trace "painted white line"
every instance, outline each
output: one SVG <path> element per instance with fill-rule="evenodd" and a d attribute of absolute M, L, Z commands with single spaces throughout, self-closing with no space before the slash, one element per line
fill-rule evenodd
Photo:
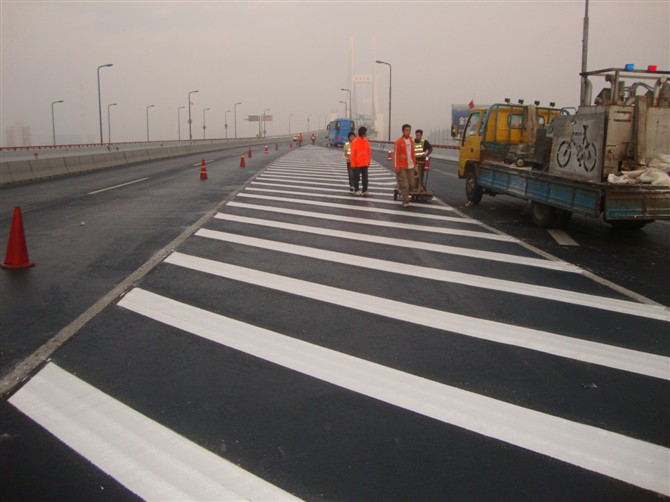
<path fill-rule="evenodd" d="M 132 181 L 118 185 L 106 188 L 91 192 L 87 193 L 87 195 L 91 195 L 107 191 L 126 186 L 140 182 L 144 181 L 149 179 L 149 176 L 144 178 Z"/>
<path fill-rule="evenodd" d="M 311 181 L 304 181 L 304 178 L 298 179 L 295 177 L 286 177 L 272 176 L 262 175 L 257 178 L 258 180 L 269 181 L 278 181 L 289 182 L 298 184 L 302 185 L 319 186 L 340 186 L 344 183 L 346 187 L 346 181 L 344 180 L 339 183 L 331 183 Z M 394 186 L 397 182 L 377 182 L 373 180 L 369 180 L 369 186 Z"/>
<path fill-rule="evenodd" d="M 537 285 L 431 268 L 349 254 L 290 244 L 277 241 L 257 238 L 206 229 L 201 229 L 194 235 L 202 237 L 241 244 L 254 247 L 349 265 L 433 280 L 452 283 L 522 295 L 553 301 L 561 302 L 670 322 L 670 310 L 666 307 L 639 303 Z"/>
<path fill-rule="evenodd" d="M 212 159 L 207 159 L 205 160 L 206 164 L 214 163 L 213 162 L 215 161 Z M 200 162 L 201 163 L 193 164 L 193 167 L 201 167 L 202 163 Z"/>
<path fill-rule="evenodd" d="M 431 172 L 435 172 L 443 175 L 451 177 L 458 178 L 458 176 L 456 173 L 446 172 L 439 170 L 435 169 L 431 169 Z"/>
<path fill-rule="evenodd" d="M 317 192 L 306 192 L 255 187 L 250 185 L 259 184 L 254 182 L 245 188 L 244 192 L 251 191 L 304 196 L 307 195 L 311 197 L 346 200 L 351 201 L 352 197 L 351 193 L 344 191 L 344 195 L 334 195 Z M 381 198 L 377 198 L 370 199 L 361 199 L 369 202 L 387 204 L 398 206 L 402 203 L 391 199 Z M 447 211 L 456 211 L 453 207 L 441 204 L 439 205 L 431 204 L 425 206 L 425 209 Z M 343 193 L 343 189 L 318 189 L 321 191 L 327 191 Z M 274 184 L 261 184 L 271 186 Z M 289 187 L 288 185 L 277 185 Z M 304 188 L 302 187 L 292 187 L 295 188 Z"/>
<path fill-rule="evenodd" d="M 247 217 L 222 213 L 217 213 L 214 218 L 223 220 L 277 228 L 326 236 L 363 241 L 367 243 L 373 243 L 413 249 L 420 249 L 440 253 L 457 255 L 475 259 L 481 259 L 561 271 L 575 273 L 581 273 L 581 269 L 566 262 L 533 258 L 461 247 L 443 245 L 413 240 L 383 237 L 360 233 L 329 229 Z"/>
<path fill-rule="evenodd" d="M 554 239 L 558 244 L 565 246 L 580 246 L 568 233 L 561 229 L 548 229 L 547 231 Z"/>
<path fill-rule="evenodd" d="M 409 212 L 405 210 L 391 210 L 372 207 L 348 204 L 341 204 L 303 199 L 293 199 L 285 197 L 268 196 L 242 192 L 238 194 L 238 197 L 245 198 L 251 198 L 274 201 L 316 206 L 365 212 L 369 212 L 377 214 L 391 214 L 397 216 L 405 216 L 427 220 L 434 220 L 467 224 L 482 225 L 479 221 L 474 219 L 468 218 L 437 215 L 428 213 Z M 518 242 L 517 239 L 507 235 L 497 235 L 496 240 L 504 240 L 512 242 Z M 353 195 L 350 195 L 350 200 L 356 201 Z M 366 197 L 362 200 L 369 200 Z"/>
<path fill-rule="evenodd" d="M 228 207 L 233 207 L 284 214 L 335 221 L 346 223 L 365 225 L 376 227 L 410 230 L 432 233 L 432 234 L 451 235 L 473 238 L 484 239 L 506 242 L 517 242 L 515 239 L 506 235 L 440 227 L 434 227 L 423 225 L 408 224 L 356 217 L 314 212 L 247 203 L 240 203 L 232 201 L 227 204 Z M 352 211 L 356 211 L 361 208 L 352 206 Z M 365 208 L 372 209 L 376 212 L 381 210 L 374 208 Z"/>
<path fill-rule="evenodd" d="M 446 312 L 314 283 L 179 253 L 173 253 L 164 262 L 214 275 L 317 300 L 389 318 L 503 344 L 510 345 L 575 360 L 662 379 L 670 381 L 670 358 L 570 337 L 549 332 Z"/>
<path fill-rule="evenodd" d="M 619 434 L 521 407 L 436 382 L 237 321 L 139 289 L 133 289 L 118 303 L 121 307 L 192 334 L 343 388 L 455 426 L 659 493 L 669 496 L 668 475 L 670 467 L 670 449 Z"/>
<path fill-rule="evenodd" d="M 53 364 L 49 363 L 22 388 L 9 399 L 10 403 L 88 460 L 145 500 L 299 500 L 288 493 L 227 461 L 130 408 Z"/>

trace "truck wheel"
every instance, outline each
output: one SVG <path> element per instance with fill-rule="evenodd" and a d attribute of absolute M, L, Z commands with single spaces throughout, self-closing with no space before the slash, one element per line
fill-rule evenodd
<path fill-rule="evenodd" d="M 531 214 L 533 221 L 535 225 L 541 228 L 549 228 L 554 222 L 555 212 L 555 208 L 544 204 L 533 201 L 531 209 Z"/>
<path fill-rule="evenodd" d="M 467 200 L 473 204 L 477 204 L 481 201 L 483 194 L 483 188 L 477 184 L 476 176 L 473 168 L 469 167 L 466 173 L 466 183 L 465 187 Z"/>

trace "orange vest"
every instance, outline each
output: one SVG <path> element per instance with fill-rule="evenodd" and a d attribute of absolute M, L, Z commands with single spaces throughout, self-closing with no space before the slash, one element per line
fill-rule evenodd
<path fill-rule="evenodd" d="M 407 153 L 407 149 L 404 137 L 402 136 L 395 141 L 394 148 L 394 171 L 396 172 L 401 169 L 405 169 L 409 168 L 409 165 Z M 414 148 L 414 139 L 409 136 L 411 156 L 414 166 L 417 163 Z"/>
<path fill-rule="evenodd" d="M 357 137 L 351 142 L 350 153 L 350 164 L 352 168 L 368 167 L 370 165 L 371 157 L 371 151 L 369 143 L 366 138 Z"/>

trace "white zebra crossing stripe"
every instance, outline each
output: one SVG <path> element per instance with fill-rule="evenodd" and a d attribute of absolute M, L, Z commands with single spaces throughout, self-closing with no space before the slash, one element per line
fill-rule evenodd
<path fill-rule="evenodd" d="M 321 213 L 271 206 L 231 201 L 227 205 L 227 207 L 235 207 L 257 211 L 262 211 L 335 221 L 345 223 L 365 225 L 377 227 L 392 228 L 398 230 L 411 230 L 431 233 L 436 234 L 451 235 L 506 242 L 517 242 L 515 238 L 502 234 L 490 233 L 441 227 L 434 227 L 423 225 L 408 224 L 379 220 L 325 213 Z M 344 206 L 352 212 L 380 212 L 385 210 L 364 207 Z M 467 219 L 462 223 L 470 223 Z M 394 214 L 395 211 L 388 211 Z M 459 219 L 453 218 L 454 221 Z"/>
<path fill-rule="evenodd" d="M 438 214 L 408 212 L 404 210 L 390 210 L 381 208 L 348 204 L 342 204 L 320 201 L 263 195 L 251 193 L 242 193 L 237 194 L 237 197 L 244 198 L 251 198 L 298 204 L 341 209 L 379 214 L 388 214 L 412 218 L 430 220 L 437 220 L 447 222 L 453 222 L 477 225 L 482 225 L 480 221 L 468 218 L 438 215 Z M 496 234 L 498 239 L 512 242 L 518 242 L 518 240 L 510 236 L 500 234 Z M 349 200 L 356 200 L 350 193 Z M 437 227 L 430 227 L 434 229 Z"/>
<path fill-rule="evenodd" d="M 299 500 L 290 494 L 225 460 L 123 404 L 50 362 L 22 388 L 9 399 L 10 403 L 70 447 L 130 490 L 146 500 L 177 501 L 191 500 L 196 501 L 212 500 L 223 501 L 254 500 Z"/>
<path fill-rule="evenodd" d="M 270 227 L 332 237 L 356 240 L 371 243 L 382 244 L 412 249 L 419 249 L 447 254 L 458 255 L 476 259 L 482 259 L 535 267 L 576 273 L 580 273 L 581 269 L 571 264 L 565 262 L 526 257 L 514 255 L 439 244 L 403 239 L 390 238 L 354 232 L 342 231 L 261 219 L 223 213 L 217 213 L 214 218 L 222 220 Z"/>
<path fill-rule="evenodd" d="M 451 313 L 310 282 L 176 252 L 166 258 L 165 262 L 205 273 L 296 295 L 402 321 L 485 340 L 524 348 L 571 359 L 666 380 L 670 380 L 670 358 L 570 337 L 544 331 Z"/>
<path fill-rule="evenodd" d="M 670 467 L 670 449 L 591 426 L 581 424 L 459 389 L 247 324 L 139 289 L 134 289 L 119 302 L 120 306 L 157 321 L 290 369 L 413 412 L 581 467 L 665 495 L 669 495 L 668 474 Z"/>
<path fill-rule="evenodd" d="M 670 309 L 662 306 L 652 305 L 587 294 L 538 285 L 517 282 L 469 274 L 390 261 L 290 244 L 277 241 L 257 238 L 206 229 L 201 229 L 194 235 L 202 237 L 251 246 L 349 265 L 410 276 L 488 289 L 567 303 L 670 322 Z"/>

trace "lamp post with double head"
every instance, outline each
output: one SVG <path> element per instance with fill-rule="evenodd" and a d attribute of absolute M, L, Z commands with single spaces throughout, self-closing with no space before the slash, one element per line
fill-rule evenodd
<path fill-rule="evenodd" d="M 113 103 L 108 105 L 108 143 L 112 144 L 111 143 L 111 123 L 110 110 L 112 106 L 117 106 L 117 103 Z"/>
<path fill-rule="evenodd" d="M 346 88 L 341 88 L 342 91 L 347 91 L 349 94 L 349 114 L 348 118 L 351 119 L 352 112 L 351 107 L 351 90 Z"/>
<path fill-rule="evenodd" d="M 203 139 L 206 139 L 206 111 L 210 110 L 210 108 L 205 108 L 203 111 Z"/>
<path fill-rule="evenodd" d="M 225 124 L 224 123 L 225 131 L 225 135 L 226 141 L 228 138 L 228 130 L 227 117 L 227 113 L 231 112 L 229 111 L 231 110 L 226 110 L 224 114 L 224 118 Z"/>
<path fill-rule="evenodd" d="M 180 110 L 185 108 L 184 106 L 180 106 L 179 108 L 178 106 L 178 140 L 181 140 L 181 127 L 180 114 Z"/>

